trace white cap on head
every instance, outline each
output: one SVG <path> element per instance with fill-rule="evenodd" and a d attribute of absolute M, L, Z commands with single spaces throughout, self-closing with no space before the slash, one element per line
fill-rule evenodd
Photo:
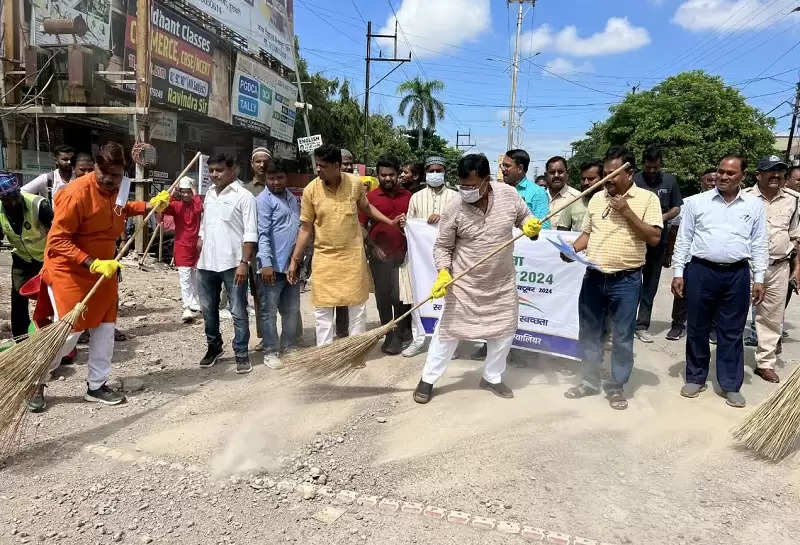
<path fill-rule="evenodd" d="M 180 179 L 179 184 L 179 189 L 193 189 L 194 184 L 195 182 L 193 178 L 188 176 L 185 176 Z"/>

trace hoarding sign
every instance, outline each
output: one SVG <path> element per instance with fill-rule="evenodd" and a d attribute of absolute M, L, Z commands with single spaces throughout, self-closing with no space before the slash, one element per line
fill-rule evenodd
<path fill-rule="evenodd" d="M 109 49 L 111 33 L 111 0 L 62 0 L 58 1 L 48 0 L 33 0 L 33 14 L 35 29 L 34 43 L 38 46 L 55 45 L 72 45 L 74 36 L 61 36 L 44 33 L 42 27 L 44 19 L 75 19 L 80 16 L 89 28 L 84 36 L 75 38 L 78 44 L 95 46 L 105 50 Z"/>
<path fill-rule="evenodd" d="M 207 114 L 211 92 L 213 61 L 213 36 L 181 15 L 158 4 L 153 4 L 151 11 L 151 33 L 150 40 L 152 63 L 152 74 L 151 97 L 154 103 L 165 104 L 203 114 Z M 136 16 L 129 15 L 126 30 L 126 57 L 129 69 L 135 69 Z M 126 89 L 134 91 L 136 87 L 129 85 Z"/>
<path fill-rule="evenodd" d="M 248 49 L 254 51 L 263 50 L 292 71 L 296 68 L 293 49 L 294 32 L 293 27 L 293 0 L 188 0 L 189 4 L 212 17 L 248 41 Z"/>
<path fill-rule="evenodd" d="M 271 70 L 246 56 L 239 54 L 237 58 L 231 95 L 231 106 L 232 124 L 280 140 L 291 143 L 293 139 L 294 125 L 296 113 L 294 105 L 297 92 L 297 88 Z"/>
<path fill-rule="evenodd" d="M 307 137 L 298 138 L 298 147 L 299 151 L 304 152 L 311 152 L 318 148 L 322 146 L 322 138 L 320 134 Z"/>

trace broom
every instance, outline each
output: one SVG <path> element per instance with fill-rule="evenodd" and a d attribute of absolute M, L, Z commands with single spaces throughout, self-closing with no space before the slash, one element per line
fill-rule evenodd
<path fill-rule="evenodd" d="M 7 450 L 17 436 L 27 411 L 25 402 L 34 392 L 39 382 L 61 350 L 75 323 L 85 311 L 89 300 L 95 293 L 106 277 L 100 276 L 90 291 L 74 308 L 59 320 L 30 335 L 27 341 L 18 344 L 0 353 L 0 450 Z M 193 166 L 201 155 L 199 151 L 184 170 L 175 180 L 169 190 L 171 192 L 181 179 Z M 128 241 L 114 258 L 118 260 L 127 252 L 135 237 L 130 237 Z M 142 226 L 156 212 L 153 208 L 144 219 Z"/>
<path fill-rule="evenodd" d="M 343 379 L 363 366 L 367 354 L 381 338 L 397 326 L 399 322 L 431 300 L 433 296 L 429 297 L 399 317 L 381 327 L 359 334 L 339 339 L 327 345 L 308 348 L 291 353 L 282 358 L 286 368 L 286 373 L 290 375 L 301 375 L 317 379 Z M 584 197 L 629 167 L 629 163 L 626 163 L 600 180 L 567 203 L 556 210 L 549 213 L 541 222 L 543 223 L 564 210 L 578 200 Z M 448 287 L 521 238 L 526 236 L 522 233 L 497 247 L 473 266 L 457 275 L 446 287 Z"/>
<path fill-rule="evenodd" d="M 735 438 L 758 454 L 774 461 L 782 459 L 789 453 L 800 438 L 800 368 L 799 366 L 781 386 L 736 428 L 732 432 Z"/>

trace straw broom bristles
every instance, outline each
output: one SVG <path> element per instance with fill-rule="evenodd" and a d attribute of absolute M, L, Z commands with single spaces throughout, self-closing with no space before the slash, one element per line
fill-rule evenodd
<path fill-rule="evenodd" d="M 396 327 L 398 323 L 432 299 L 432 295 L 404 314 L 385 325 L 367 332 L 337 340 L 330 344 L 301 350 L 284 356 L 282 360 L 286 366 L 285 373 L 290 376 L 320 379 L 330 378 L 335 379 L 345 378 L 363 366 L 366 355 L 382 337 Z M 616 176 L 630 167 L 628 162 L 621 166 L 545 217 L 540 221 L 543 223 L 604 184 L 608 180 Z M 525 235 L 521 234 L 498 246 L 471 267 L 454 277 L 447 287 L 455 283 L 508 246 L 513 244 Z"/>
<path fill-rule="evenodd" d="M 783 384 L 733 431 L 733 435 L 746 446 L 762 456 L 774 461 L 784 458 L 800 440 L 800 367 L 798 367 Z"/>
<path fill-rule="evenodd" d="M 33 394 L 39 382 L 49 369 L 52 362 L 59 354 L 67 338 L 72 332 L 73 326 L 86 308 L 85 303 L 79 303 L 74 309 L 60 320 L 43 328 L 32 335 L 26 340 L 5 351 L 0 354 L 0 451 L 7 451 L 15 445 L 22 424 L 27 413 L 26 402 Z"/>

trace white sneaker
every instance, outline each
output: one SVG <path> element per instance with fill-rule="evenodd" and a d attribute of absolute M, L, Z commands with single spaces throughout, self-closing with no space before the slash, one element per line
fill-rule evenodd
<path fill-rule="evenodd" d="M 197 306 L 190 306 L 189 309 L 193 312 L 198 314 L 202 312 L 202 311 L 201 307 Z"/>
<path fill-rule="evenodd" d="M 284 366 L 278 355 L 274 353 L 265 353 L 263 359 L 263 363 L 268 367 L 275 370 L 284 368 Z"/>
<path fill-rule="evenodd" d="M 654 341 L 652 337 L 647 330 L 636 330 L 635 335 L 641 342 L 646 343 L 653 343 Z"/>
<path fill-rule="evenodd" d="M 232 321 L 233 318 L 230 310 L 226 309 L 220 309 L 219 314 L 220 320 Z"/>
<path fill-rule="evenodd" d="M 185 308 L 182 315 L 182 322 L 184 323 L 188 323 L 192 322 L 195 318 L 195 313 L 189 308 Z"/>
<path fill-rule="evenodd" d="M 423 352 L 424 350 L 425 336 L 420 336 L 412 341 L 410 345 L 406 349 L 401 352 L 402 356 L 407 357 L 413 357 Z"/>

